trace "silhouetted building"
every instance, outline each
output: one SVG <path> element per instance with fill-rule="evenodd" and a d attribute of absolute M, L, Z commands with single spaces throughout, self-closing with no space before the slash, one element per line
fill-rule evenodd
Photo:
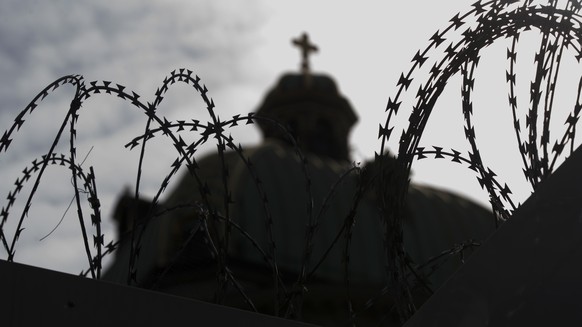
<path fill-rule="evenodd" d="M 215 300 L 224 262 L 240 285 L 230 282 L 228 287 L 218 292 L 221 303 L 248 308 L 237 287 L 241 286 L 260 312 L 274 313 L 274 283 L 280 283 L 291 293 L 301 271 L 307 244 L 306 228 L 312 220 L 317 222 L 313 235 L 311 256 L 306 268 L 309 275 L 302 307 L 302 317 L 307 321 L 322 324 L 337 324 L 348 321 L 345 282 L 345 261 L 349 255 L 348 271 L 354 310 L 362 310 L 368 300 L 378 295 L 388 283 L 386 269 L 385 225 L 379 214 L 376 195 L 369 190 L 354 207 L 358 187 L 364 178 L 373 178 L 371 163 L 363 174 L 344 174 L 351 169 L 348 140 L 349 133 L 357 118 L 349 101 L 339 93 L 337 85 L 330 76 L 310 73 L 306 52 L 314 49 L 305 37 L 295 43 L 303 44 L 304 58 L 300 73 L 288 73 L 282 76 L 258 108 L 256 121 L 264 136 L 262 144 L 242 150 L 210 154 L 198 160 L 197 179 L 187 172 L 156 212 L 168 211 L 162 216 L 151 220 L 145 230 L 137 263 L 136 284 L 170 293 L 211 301 Z M 417 267 L 431 289 L 437 289 L 461 264 L 461 255 L 443 256 L 441 260 L 429 261 L 445 251 L 470 240 L 483 241 L 495 228 L 493 215 L 483 207 L 455 194 L 429 187 L 411 184 L 409 190 L 406 216 L 404 220 L 404 246 L 414 264 L 435 263 Z M 105 279 L 126 282 L 130 252 L 128 237 L 118 250 L 115 261 L 105 275 Z M 364 323 L 381 319 L 392 301 L 389 293 L 356 319 Z M 127 194 L 118 207 L 116 218 L 120 227 L 119 232 L 128 235 L 129 220 L 135 219 L 125 205 L 133 206 Z M 428 296 L 426 289 L 420 289 L 417 296 L 419 303 Z M 346 225 L 346 219 L 355 209 L 355 224 Z M 280 298 L 280 309 L 283 313 L 291 304 Z M 273 274 L 274 261 L 280 274 L 280 281 Z M 438 261 L 440 269 L 432 270 Z"/>

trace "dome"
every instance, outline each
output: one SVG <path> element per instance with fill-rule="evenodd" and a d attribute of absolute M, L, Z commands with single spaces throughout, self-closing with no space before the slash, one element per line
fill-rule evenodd
<path fill-rule="evenodd" d="M 301 150 L 314 154 L 340 160 L 349 160 L 349 154 L 348 137 L 351 129 L 357 121 L 357 117 L 349 101 L 339 93 L 336 82 L 329 76 L 320 74 L 305 74 L 287 73 L 280 78 L 274 87 L 270 90 L 257 110 L 258 123 L 265 138 L 274 138 L 289 142 L 289 137 L 281 127 L 274 124 L 273 120 L 281 124 L 294 138 Z"/>

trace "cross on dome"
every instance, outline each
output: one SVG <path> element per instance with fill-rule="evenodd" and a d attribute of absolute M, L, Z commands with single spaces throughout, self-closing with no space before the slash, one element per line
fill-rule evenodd
<path fill-rule="evenodd" d="M 309 56 L 311 52 L 318 52 L 318 47 L 311 43 L 310 42 L 308 34 L 304 32 L 300 38 L 292 39 L 292 44 L 300 48 L 301 52 L 302 60 L 300 68 L 302 73 L 307 76 L 310 71 L 309 60 Z"/>

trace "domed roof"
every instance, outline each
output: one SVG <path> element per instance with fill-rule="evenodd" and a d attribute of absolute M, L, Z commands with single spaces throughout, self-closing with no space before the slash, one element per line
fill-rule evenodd
<path fill-rule="evenodd" d="M 276 139 L 291 144 L 295 144 L 304 152 L 344 161 L 350 161 L 348 138 L 351 129 L 358 119 L 348 100 L 339 93 L 336 82 L 329 76 L 321 74 L 315 74 L 311 72 L 308 58 L 310 53 L 319 50 L 316 46 L 310 43 L 308 35 L 304 33 L 300 38 L 292 40 L 293 45 L 299 46 L 302 53 L 302 59 L 299 73 L 287 73 L 281 76 L 276 84 L 268 93 L 256 111 L 257 121 L 265 139 Z M 294 139 L 292 142 L 290 136 Z"/>
<path fill-rule="evenodd" d="M 351 126 L 357 121 L 357 117 L 349 101 L 339 93 L 336 82 L 329 76 L 320 74 L 308 75 L 292 73 L 287 73 L 281 77 L 274 88 L 270 90 L 257 111 L 257 114 L 268 117 L 277 116 L 274 112 L 284 107 L 309 102 L 334 109 L 337 115 L 345 120 Z"/>

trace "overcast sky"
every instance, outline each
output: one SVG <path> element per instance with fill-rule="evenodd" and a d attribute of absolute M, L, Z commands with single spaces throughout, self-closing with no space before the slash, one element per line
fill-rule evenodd
<path fill-rule="evenodd" d="M 159 1 L 66 1 L 0 0 L 0 131 L 8 129 L 15 117 L 40 90 L 59 77 L 70 74 L 82 74 L 87 81 L 106 80 L 124 85 L 150 100 L 163 79 L 175 68 L 189 68 L 199 75 L 210 91 L 221 117 L 254 111 L 265 93 L 283 72 L 299 70 L 299 52 L 291 46 L 290 40 L 306 31 L 321 50 L 311 58 L 313 70 L 334 76 L 342 93 L 350 99 L 360 118 L 351 136 L 354 161 L 370 160 L 378 149 L 378 125 L 385 120 L 384 110 L 388 97 L 394 94 L 400 73 L 409 69 L 411 60 L 417 50 L 426 48 L 429 38 L 457 13 L 468 11 L 473 1 L 456 0 L 438 1 L 419 0 L 403 1 L 287 1 L 254 0 L 240 1 L 183 0 Z M 95 166 L 104 219 L 109 220 L 114 201 L 124 188 L 135 186 L 136 150 L 130 153 L 122 147 L 143 130 L 145 117 L 133 107 L 111 96 L 94 96 L 83 104 L 79 125 L 78 150 L 79 160 L 90 152 L 83 167 Z M 60 221 L 73 194 L 68 171 L 55 169 L 44 179 L 16 251 L 16 261 L 74 273 L 86 268 L 74 207 L 52 235 L 41 241 Z M 518 201 L 522 201 L 529 192 L 522 177 L 516 147 L 504 144 L 511 138 L 507 90 L 498 86 L 505 84 L 505 43 L 485 53 L 482 60 L 483 74 L 477 85 L 488 91 L 476 96 L 486 110 L 480 117 L 484 131 L 483 155 L 490 155 L 490 164 L 497 172 L 505 170 Z M 51 94 L 27 120 L 8 152 L 0 154 L 0 191 L 6 195 L 24 168 L 47 150 L 68 107 L 74 91 L 72 87 L 64 87 Z M 460 117 L 459 80 L 445 92 L 427 131 L 426 144 L 466 149 Z M 451 169 L 449 163 L 431 160 L 415 163 L 413 181 L 445 187 L 487 204 L 487 195 L 481 190 L 472 173 L 465 169 Z M 204 106 L 192 89 L 184 85 L 169 92 L 159 112 L 173 119 L 208 119 Z M 153 195 L 175 155 L 167 143 L 160 141 L 147 151 L 150 156 L 144 178 L 143 195 Z M 235 137 L 243 144 L 256 144 L 261 139 L 254 127 L 236 130 Z M 20 212 L 14 211 L 5 227 L 10 239 Z M 106 224 L 107 241 L 111 239 L 113 225 Z M 0 259 L 7 254 L 0 250 Z M 61 150 L 66 151 L 67 140 Z"/>

